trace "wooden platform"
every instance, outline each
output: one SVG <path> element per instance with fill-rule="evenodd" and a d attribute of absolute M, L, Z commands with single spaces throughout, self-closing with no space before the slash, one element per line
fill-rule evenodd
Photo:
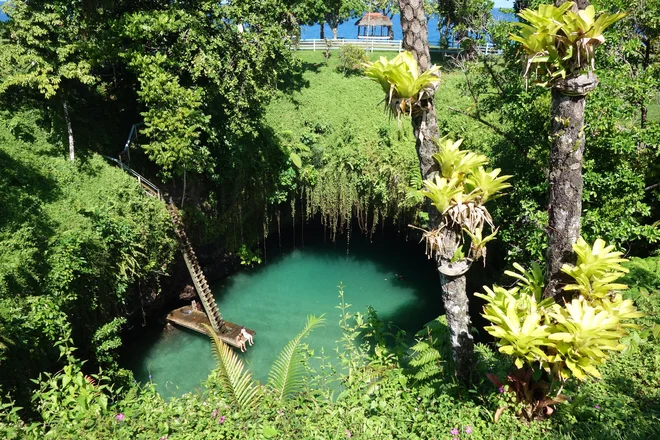
<path fill-rule="evenodd" d="M 189 306 L 184 307 L 174 310 L 168 314 L 166 319 L 171 322 L 206 335 L 208 335 L 207 329 L 204 325 L 210 326 L 210 322 L 206 314 L 202 311 L 194 310 Z M 218 337 L 227 344 L 236 348 L 240 348 L 237 338 L 240 333 L 241 326 L 224 320 L 224 324 L 222 333 L 217 333 Z M 254 336 L 257 332 L 246 328 L 247 332 Z"/>

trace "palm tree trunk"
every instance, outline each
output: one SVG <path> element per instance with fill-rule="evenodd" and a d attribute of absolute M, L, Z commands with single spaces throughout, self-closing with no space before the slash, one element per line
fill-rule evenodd
<path fill-rule="evenodd" d="M 456 374 L 463 382 L 469 382 L 473 366 L 473 356 L 474 344 L 470 329 L 469 302 L 466 291 L 466 279 L 464 274 L 450 275 L 446 268 L 451 266 L 450 261 L 453 257 L 460 238 L 460 232 L 447 229 L 443 238 L 444 247 L 437 257 L 436 263 L 439 272 L 443 299 L 450 335 Z M 401 15 L 401 22 L 404 38 L 404 48 L 412 53 L 419 64 L 421 72 L 427 70 L 430 64 L 427 22 L 424 9 L 424 0 L 399 0 Z M 432 99 L 421 105 L 428 110 L 413 113 L 412 122 L 422 179 L 431 179 L 438 171 L 438 166 L 432 156 L 438 149 L 433 140 L 439 137 L 435 110 Z M 431 228 L 439 226 L 440 216 L 436 209 L 427 203 Z"/>
<path fill-rule="evenodd" d="M 546 254 L 546 284 L 544 297 L 557 297 L 562 292 L 562 288 L 568 281 L 561 268 L 566 263 L 574 264 L 576 258 L 572 246 L 576 243 L 580 233 L 580 225 L 583 187 L 582 168 L 583 155 L 585 147 L 584 116 L 587 92 L 597 85 L 597 78 L 592 74 L 569 79 L 553 87 L 552 92 L 551 135 L 552 143 L 549 161 L 548 228 L 548 246 Z M 581 93 L 576 94 L 574 84 L 588 83 L 587 88 Z M 581 0 L 572 9 L 583 9 L 590 4 L 586 0 Z M 567 0 L 557 0 L 555 5 L 559 6 Z M 567 89 L 573 89 L 569 95 Z"/>

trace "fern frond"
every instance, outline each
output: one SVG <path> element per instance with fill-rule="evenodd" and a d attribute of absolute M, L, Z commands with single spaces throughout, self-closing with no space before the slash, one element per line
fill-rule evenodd
<path fill-rule="evenodd" d="M 423 395 L 431 395 L 442 381 L 440 379 L 449 372 L 451 365 L 448 361 L 451 357 L 451 349 L 448 342 L 449 338 L 449 331 L 447 325 L 445 316 L 441 316 L 426 324 L 425 327 L 416 334 L 417 338 L 416 344 L 411 347 L 412 355 L 409 364 L 413 369 L 412 378 L 415 380 Z"/>
<path fill-rule="evenodd" d="M 318 317 L 310 315 L 304 328 L 299 334 L 286 345 L 273 364 L 269 373 L 268 384 L 277 391 L 279 400 L 283 400 L 286 396 L 299 391 L 304 386 L 304 373 L 305 375 L 303 352 L 301 342 L 316 327 L 325 324 L 326 319 L 322 316 Z"/>
<path fill-rule="evenodd" d="M 440 376 L 441 377 L 444 372 L 441 366 L 437 364 L 426 364 L 415 373 L 414 378 L 419 381 L 426 381 L 429 379 Z"/>
<path fill-rule="evenodd" d="M 437 349 L 433 348 L 428 348 L 430 349 L 419 353 L 415 358 L 410 361 L 410 365 L 416 367 L 421 367 L 428 364 L 433 363 L 441 359 L 441 355 Z"/>
<path fill-rule="evenodd" d="M 213 343 L 212 348 L 212 352 L 217 361 L 217 378 L 223 390 L 231 402 L 239 408 L 254 408 L 262 396 L 261 390 L 258 384 L 253 381 L 251 374 L 245 367 L 243 363 L 233 350 L 229 346 L 219 339 L 217 335 L 210 326 L 204 325 Z"/>

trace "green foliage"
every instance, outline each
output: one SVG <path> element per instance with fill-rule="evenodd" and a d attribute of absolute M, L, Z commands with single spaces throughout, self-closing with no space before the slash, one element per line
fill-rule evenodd
<path fill-rule="evenodd" d="M 611 252 L 615 246 L 611 245 L 606 247 L 604 240 L 596 239 L 593 248 L 580 237 L 574 247 L 577 258 L 576 266 L 564 265 L 561 270 L 576 280 L 578 284 L 568 284 L 563 289 L 567 291 L 575 290 L 586 298 L 593 299 L 607 297 L 612 290 L 624 290 L 628 287 L 623 284 L 615 284 L 611 282 L 622 277 L 628 270 L 619 264 L 628 260 L 621 258 L 623 252 Z"/>
<path fill-rule="evenodd" d="M 288 74 L 293 63 L 281 27 L 277 26 L 275 18 L 285 11 L 276 1 L 262 2 L 239 2 L 228 4 L 205 3 L 194 5 L 165 3 L 162 7 L 142 7 L 118 17 L 116 26 L 121 37 L 130 42 L 127 50 L 119 54 L 137 77 L 139 102 L 147 108 L 142 112 L 149 141 L 144 147 L 148 154 L 160 167 L 161 173 L 168 177 L 185 170 L 215 175 L 214 164 L 230 170 L 232 161 L 243 162 L 233 147 L 251 146 L 261 129 L 261 114 L 275 87 Z"/>
<path fill-rule="evenodd" d="M 496 197 L 500 191 L 512 186 L 506 182 L 511 176 L 498 176 L 501 170 L 485 170 L 482 165 L 487 164 L 487 158 L 481 154 L 458 149 L 463 140 L 453 141 L 447 137 L 437 141 L 440 152 L 433 155 L 440 167 L 440 173 L 431 180 L 424 180 L 425 188 L 422 192 L 442 216 L 440 227 L 424 234 L 427 244 L 427 253 L 432 254 L 439 252 L 443 245 L 442 229 L 456 227 L 465 232 L 471 239 L 470 250 L 466 258 L 473 260 L 486 256 L 485 244 L 495 239 L 496 230 L 484 238 L 483 233 L 484 223 L 495 229 L 490 214 L 484 205 L 488 200 Z M 460 252 L 458 247 L 454 252 Z"/>
<path fill-rule="evenodd" d="M 218 338 L 217 334 L 210 326 L 206 326 L 207 332 L 211 339 L 212 343 L 212 352 L 217 361 L 217 367 L 215 377 L 214 377 L 230 403 L 237 408 L 254 408 L 262 396 L 261 390 L 258 385 L 254 383 L 250 372 L 246 370 L 243 363 L 233 349 Z"/>
<path fill-rule="evenodd" d="M 446 317 L 442 315 L 424 326 L 416 335 L 416 343 L 410 347 L 412 354 L 409 364 L 413 370 L 412 376 L 421 396 L 428 397 L 438 392 L 446 382 L 451 375 L 451 365 L 452 353 L 449 341 L 449 330 L 447 326 Z"/>
<path fill-rule="evenodd" d="M 6 25 L 9 38 L 0 40 L 0 94 L 13 87 L 34 87 L 46 98 L 51 98 L 58 94 L 62 94 L 61 89 L 67 87 L 67 81 L 77 81 L 86 85 L 94 84 L 98 79 L 92 72 L 92 66 L 85 53 L 86 45 L 90 43 L 86 27 L 88 23 L 84 18 L 80 9 L 70 10 L 68 2 L 30 2 L 22 0 L 13 0 L 9 2 L 3 2 L 3 8 L 10 18 Z"/>
<path fill-rule="evenodd" d="M 333 38 L 337 38 L 336 34 L 338 26 L 348 20 L 348 19 L 360 16 L 364 12 L 368 10 L 370 5 L 364 0 L 320 0 L 322 3 L 324 12 L 323 17 L 325 21 L 331 28 L 333 32 Z"/>
<path fill-rule="evenodd" d="M 381 56 L 378 61 L 365 64 L 364 69 L 365 76 L 377 82 L 386 94 L 385 100 L 386 108 L 390 113 L 398 118 L 402 115 L 410 114 L 423 108 L 425 100 L 432 95 L 432 90 L 440 81 L 438 74 L 439 67 L 432 66 L 420 74 L 418 64 L 411 52 L 405 51 L 390 60 Z"/>
<path fill-rule="evenodd" d="M 213 343 L 213 354 L 217 361 L 217 368 L 213 377 L 231 404 L 238 408 L 255 408 L 264 396 L 264 389 L 252 379 L 251 375 L 233 349 L 219 339 L 217 335 L 210 327 L 206 326 L 209 335 Z M 305 348 L 301 343 L 314 328 L 324 324 L 325 318 L 310 315 L 303 330 L 287 344 L 273 364 L 268 379 L 268 386 L 280 402 L 303 390 L 307 382 Z"/>
<path fill-rule="evenodd" d="M 56 371 L 61 367 L 55 345 L 57 341 L 72 339 L 84 355 L 107 369 L 106 374 L 113 376 L 116 371 L 116 349 L 120 343 L 118 336 L 122 321 L 119 317 L 121 310 L 139 310 L 141 293 L 147 290 L 158 294 L 157 278 L 173 257 L 175 246 L 170 218 L 161 202 L 147 197 L 136 182 L 98 156 L 89 157 L 73 166 L 58 155 L 58 146 L 50 142 L 51 133 L 38 127 L 38 112 L 20 112 L 9 119 L 5 113 L 0 116 L 0 203 L 3 207 L 0 223 L 0 324 L 11 338 L 0 366 L 1 383 L 4 391 L 10 393 L 22 406 L 26 406 L 30 389 L 29 381 L 43 371 Z M 22 140 L 24 132 L 31 132 L 31 138 Z M 22 125 L 22 130 L 11 129 Z"/>
<path fill-rule="evenodd" d="M 354 233 L 351 219 L 357 218 L 360 233 L 371 234 L 383 219 L 391 219 L 400 226 L 410 223 L 424 203 L 412 190 L 410 182 L 416 179 L 421 183 L 418 163 L 411 134 L 397 129 L 397 123 L 389 120 L 375 105 L 382 99 L 381 89 L 374 85 L 364 83 L 364 79 L 354 76 L 345 77 L 337 71 L 340 62 L 332 57 L 326 67 L 320 52 L 302 51 L 298 53 L 304 67 L 302 81 L 310 85 L 297 91 L 279 95 L 268 107 L 266 122 L 273 130 L 277 142 L 288 156 L 292 151 L 301 158 L 302 168 L 291 163 L 280 175 L 277 190 L 272 198 L 274 205 L 295 200 L 296 229 L 304 221 L 320 217 L 331 238 L 345 231 L 349 237 Z M 271 231 L 274 223 L 271 219 Z"/>
<path fill-rule="evenodd" d="M 479 43 L 483 41 L 483 32 L 487 27 L 492 18 L 490 14 L 495 4 L 490 0 L 439 0 L 437 13 L 439 17 L 438 26 L 441 33 L 441 45 L 448 45 L 450 38 L 459 43 L 461 47 L 470 50 Z"/>
<path fill-rule="evenodd" d="M 517 14 L 528 23 L 516 23 L 520 28 L 520 35 L 512 35 L 511 39 L 522 44 L 528 56 L 525 76 L 529 75 L 531 69 L 539 85 L 551 86 L 561 79 L 570 78 L 595 69 L 594 49 L 605 41 L 603 31 L 626 15 L 622 13 L 611 14 L 602 12 L 596 19 L 594 6 L 590 5 L 576 13 L 571 10 L 574 2 L 566 2 L 558 7 L 551 5 L 540 5 L 537 10 L 526 9 Z"/>
<path fill-rule="evenodd" d="M 584 185 L 581 233 L 590 242 L 600 237 L 639 256 L 652 254 L 658 243 L 658 230 L 650 225 L 657 219 L 658 192 L 644 189 L 658 180 L 658 127 L 649 110 L 645 124 L 641 122 L 642 109 L 654 104 L 658 81 L 657 58 L 652 53 L 645 69 L 646 39 L 629 14 L 605 32 L 606 42 L 599 47 L 598 73 L 599 85 L 590 95 L 585 117 L 588 123 L 585 129 L 587 144 L 584 155 L 583 172 Z M 501 168 L 503 173 L 516 175 L 516 185 L 508 191 L 515 204 L 496 201 L 488 208 L 499 228 L 498 244 L 492 251 L 501 252 L 508 262 L 542 260 L 546 248 L 547 200 L 547 183 L 544 179 L 551 139 L 537 134 L 550 132 L 551 96 L 541 88 L 527 88 L 524 79 L 515 77 L 520 70 L 519 47 L 508 42 L 508 35 L 517 30 L 514 24 L 502 22 L 490 33 L 504 53 L 497 57 L 488 56 L 461 65 L 461 71 L 444 75 L 442 84 L 435 93 L 440 132 L 455 137 L 465 137 L 468 144 L 479 147 L 480 152 L 488 156 L 493 167 Z M 593 3 L 596 8 L 611 11 L 626 10 L 632 5 L 619 1 Z"/>
<path fill-rule="evenodd" d="M 241 260 L 241 264 L 246 266 L 251 267 L 256 264 L 257 265 L 262 263 L 262 261 L 259 250 L 255 252 L 249 249 L 246 245 L 242 245 L 239 249 L 236 254 Z"/>
<path fill-rule="evenodd" d="M 301 391 L 305 383 L 305 371 L 304 367 L 305 363 L 304 351 L 305 347 L 301 345 L 301 341 L 308 336 L 313 329 L 324 324 L 325 320 L 323 316 L 317 317 L 309 315 L 305 326 L 302 331 L 287 344 L 273 364 L 269 375 L 268 382 L 269 386 L 275 390 L 281 401 L 286 397 Z"/>
<path fill-rule="evenodd" d="M 623 299 L 621 294 L 615 293 L 615 289 L 624 289 L 626 285 L 609 283 L 621 277 L 626 270 L 620 263 L 625 261 L 619 252 L 610 252 L 614 248 L 597 239 L 592 247 L 581 239 L 573 246 L 578 257 L 577 266 L 564 265 L 563 271 L 573 277 L 580 285 L 568 285 L 565 290 L 580 290 L 581 296 L 563 304 L 555 304 L 552 298 L 541 300 L 542 288 L 542 274 L 538 266 L 534 266 L 531 271 L 526 271 L 519 265 L 515 266 L 519 273 L 507 272 L 519 280 L 518 285 L 508 289 L 496 286 L 491 289 L 484 286 L 486 294 L 474 294 L 486 300 L 483 316 L 493 324 L 483 328 L 498 340 L 499 351 L 513 357 L 517 368 L 528 367 L 530 372 L 535 371 L 535 381 L 539 379 L 544 369 L 550 376 L 553 383 L 562 384 L 558 390 L 548 389 L 550 394 L 555 393 L 558 397 L 565 381 L 572 377 L 583 380 L 590 376 L 601 377 L 598 369 L 609 357 L 610 351 L 621 351 L 626 347 L 620 342 L 628 333 L 628 328 L 639 328 L 631 320 L 644 315 L 636 310 L 630 299 Z M 537 411 L 545 409 L 530 390 L 530 394 L 518 395 L 518 401 L 523 403 L 528 418 L 537 415 Z"/>
<path fill-rule="evenodd" d="M 340 46 L 338 56 L 340 65 L 339 68 L 345 75 L 358 73 L 362 70 L 362 66 L 369 61 L 366 51 L 359 46 L 351 44 Z"/>
<path fill-rule="evenodd" d="M 56 425 L 61 424 L 65 425 L 74 421 L 78 422 L 83 421 L 83 427 L 90 428 L 94 426 L 96 418 L 107 412 L 109 404 L 109 395 L 113 393 L 112 386 L 108 384 L 108 378 L 101 375 L 88 376 L 81 372 L 81 363 L 69 363 L 59 372 L 53 375 L 46 373 L 34 381 L 39 385 L 39 389 L 35 391 L 33 398 L 37 404 L 37 409 L 46 425 Z"/>

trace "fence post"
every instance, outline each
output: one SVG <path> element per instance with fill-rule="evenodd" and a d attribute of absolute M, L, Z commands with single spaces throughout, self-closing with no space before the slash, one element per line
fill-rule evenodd
<path fill-rule="evenodd" d="M 315 38 L 313 41 L 312 39 L 313 45 L 313 51 L 317 50 L 316 49 L 315 46 L 316 46 L 315 42 L 316 42 Z"/>

